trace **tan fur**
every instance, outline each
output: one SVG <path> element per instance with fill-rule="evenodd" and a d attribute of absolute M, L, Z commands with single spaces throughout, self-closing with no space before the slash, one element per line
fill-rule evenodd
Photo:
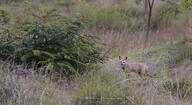
<path fill-rule="evenodd" d="M 147 74 L 148 66 L 146 64 L 142 63 L 128 63 L 127 60 L 127 56 L 125 59 L 121 59 L 121 57 L 119 57 L 119 62 L 123 70 L 125 70 L 125 71 L 127 74 L 128 77 L 131 73 L 132 72 L 134 72 L 140 75 L 141 76 L 147 76 Z"/>

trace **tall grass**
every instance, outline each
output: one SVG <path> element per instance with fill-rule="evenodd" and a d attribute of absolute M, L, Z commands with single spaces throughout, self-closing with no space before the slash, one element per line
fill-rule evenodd
<path fill-rule="evenodd" d="M 70 97 L 68 97 L 68 93 L 64 87 L 65 83 L 61 86 L 54 82 L 49 78 L 47 78 L 37 74 L 31 74 L 26 76 L 20 75 L 16 72 L 22 71 L 23 68 L 16 69 L 12 70 L 13 69 L 8 66 L 4 66 L 4 67 L 0 69 L 0 104 L 3 105 L 48 105 L 61 105 L 68 104 Z M 16 64 L 15 66 L 12 67 L 16 67 Z"/>
<path fill-rule="evenodd" d="M 182 52 L 184 51 L 180 50 L 185 47 L 189 49 L 191 47 L 187 44 L 191 43 L 189 39 L 186 44 L 185 41 L 178 41 L 173 43 L 173 45 L 168 43 L 157 46 L 150 49 L 146 52 L 139 52 L 132 55 L 129 59 L 142 59 L 147 62 L 148 60 L 155 61 L 161 57 L 159 64 L 160 69 L 155 69 L 158 72 L 152 71 L 152 76 L 147 77 L 143 78 L 138 76 L 131 76 L 127 79 L 121 72 L 121 67 L 118 68 L 118 59 L 111 59 L 108 63 L 104 64 L 105 67 L 97 65 L 91 67 L 91 72 L 88 72 L 83 75 L 76 76 L 73 81 L 69 84 L 63 79 L 56 82 L 51 78 L 34 73 L 35 74 L 22 75 L 18 74 L 20 68 L 15 69 L 16 65 L 5 64 L 9 66 L 1 66 L 0 79 L 0 88 L 1 98 L 0 102 L 5 105 L 13 104 L 16 105 L 40 105 L 44 104 L 49 105 L 61 105 L 65 104 L 70 105 L 72 104 L 77 105 L 87 105 L 94 104 L 115 105 L 119 104 L 126 105 L 128 104 L 133 105 L 176 105 L 191 105 L 190 96 L 191 98 L 191 60 L 186 62 L 184 59 L 190 58 L 189 51 Z M 182 59 L 183 63 L 179 63 L 176 67 L 169 67 L 172 62 L 166 62 L 173 58 L 172 57 Z M 163 66 L 165 66 L 165 70 L 161 71 Z M 169 54 L 173 54 L 170 59 Z M 177 68 L 179 65 L 182 68 Z"/>

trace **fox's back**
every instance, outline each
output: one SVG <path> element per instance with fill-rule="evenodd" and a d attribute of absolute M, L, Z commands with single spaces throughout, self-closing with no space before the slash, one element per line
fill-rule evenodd
<path fill-rule="evenodd" d="M 131 72 L 135 72 L 141 74 L 146 74 L 147 70 L 147 65 L 142 63 L 127 63 L 126 70 L 130 71 Z"/>
<path fill-rule="evenodd" d="M 140 63 L 129 63 L 127 64 L 130 69 L 132 70 L 146 68 L 147 67 L 146 64 Z"/>

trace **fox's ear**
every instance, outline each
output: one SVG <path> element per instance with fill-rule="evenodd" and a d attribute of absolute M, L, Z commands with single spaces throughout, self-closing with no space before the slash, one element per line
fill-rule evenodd
<path fill-rule="evenodd" d="M 122 59 L 120 55 L 119 58 L 120 61 Z"/>
<path fill-rule="evenodd" d="M 129 57 L 125 57 L 125 60 L 129 59 L 127 58 Z"/>

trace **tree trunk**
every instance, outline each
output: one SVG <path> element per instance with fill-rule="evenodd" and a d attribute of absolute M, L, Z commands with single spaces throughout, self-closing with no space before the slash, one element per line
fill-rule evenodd
<path fill-rule="evenodd" d="M 148 40 L 151 27 L 151 21 L 152 13 L 154 2 L 154 0 L 150 1 L 152 0 L 147 0 L 148 4 L 149 11 L 148 14 L 147 26 L 146 33 L 146 42 L 145 40 L 146 44 Z"/>
<path fill-rule="evenodd" d="M 151 26 L 151 22 L 152 10 L 153 9 L 149 8 L 148 18 L 147 23 L 147 28 L 146 35 L 146 39 L 148 39 Z"/>
<path fill-rule="evenodd" d="M 148 0 L 144 0 L 144 9 L 143 13 L 144 19 L 145 21 L 147 19 L 148 9 Z"/>

